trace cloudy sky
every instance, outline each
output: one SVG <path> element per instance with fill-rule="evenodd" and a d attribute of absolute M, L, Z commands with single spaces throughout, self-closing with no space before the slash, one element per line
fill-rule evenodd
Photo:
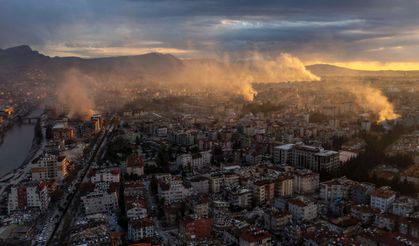
<path fill-rule="evenodd" d="M 152 51 L 170 53 L 183 57 L 208 57 L 214 54 L 233 53 L 240 53 L 244 51 L 258 51 L 274 55 L 284 51 L 297 56 L 306 63 L 324 62 L 365 69 L 419 69 L 419 1 L 410 0 L 235 0 L 59 0 L 0 0 L 0 49 L 22 44 L 26 44 L 48 55 L 94 57 L 139 54 Z"/>

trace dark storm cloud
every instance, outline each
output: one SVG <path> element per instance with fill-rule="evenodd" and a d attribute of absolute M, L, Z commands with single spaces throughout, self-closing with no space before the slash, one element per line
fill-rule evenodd
<path fill-rule="evenodd" d="M 307 60 L 317 57 L 325 57 L 332 60 L 365 60 L 374 59 L 384 61 L 398 60 L 415 61 L 414 54 L 418 52 L 419 31 L 417 27 L 419 24 L 418 1 L 363 0 L 345 1 L 333 0 L 288 0 L 284 1 L 262 0 L 213 1 L 205 0 L 151 0 L 147 1 L 123 0 L 118 1 L 104 0 L 41 1 L 37 0 L 0 0 L 0 48 L 26 43 L 50 54 L 92 56 L 127 54 L 155 48 L 190 55 L 195 52 L 204 50 L 237 51 L 251 49 L 273 52 L 285 51 L 293 53 Z"/>

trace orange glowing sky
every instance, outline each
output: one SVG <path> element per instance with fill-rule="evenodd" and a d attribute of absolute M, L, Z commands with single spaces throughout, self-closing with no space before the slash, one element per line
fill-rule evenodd
<path fill-rule="evenodd" d="M 114 1 L 110 0 L 92 1 L 81 0 L 63 1 L 29 0 L 3 0 L 0 10 L 0 49 L 26 44 L 49 56 L 77 56 L 86 58 L 128 55 L 136 55 L 151 52 L 169 53 L 183 57 L 205 57 L 215 52 L 232 53 L 248 51 L 272 54 L 274 57 L 283 52 L 299 57 L 306 64 L 325 63 L 363 70 L 419 70 L 419 1 L 403 0 L 396 1 L 392 0 L 341 1 L 331 0 L 314 1 L 310 0 L 283 0 L 279 1 L 265 0 L 256 1 L 252 0 L 196 0 Z"/>
<path fill-rule="evenodd" d="M 315 61 L 306 62 L 306 65 L 319 64 L 329 64 L 338 66 L 357 70 L 372 71 L 390 70 L 407 71 L 415 71 L 419 70 L 419 62 L 389 62 L 367 61 L 351 61 L 345 62 L 327 61 L 323 61 L 320 59 Z"/>

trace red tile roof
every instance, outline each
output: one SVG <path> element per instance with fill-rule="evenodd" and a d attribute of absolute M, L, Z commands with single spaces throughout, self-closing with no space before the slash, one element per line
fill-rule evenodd
<path fill-rule="evenodd" d="M 248 242 L 258 242 L 265 239 L 271 238 L 271 234 L 269 232 L 262 230 L 257 230 L 259 229 L 251 231 L 252 230 L 249 230 L 245 231 L 240 234 L 240 238 Z"/>
<path fill-rule="evenodd" d="M 142 156 L 137 153 L 132 153 L 134 154 L 129 155 L 126 162 L 127 163 L 127 167 L 143 167 L 144 165 L 144 161 Z"/>

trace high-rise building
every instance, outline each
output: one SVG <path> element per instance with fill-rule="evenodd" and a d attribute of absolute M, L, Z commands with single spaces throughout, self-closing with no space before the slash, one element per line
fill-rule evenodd
<path fill-rule="evenodd" d="M 276 146 L 274 149 L 274 162 L 278 164 L 287 164 L 299 168 L 304 168 L 319 172 L 320 171 L 334 172 L 339 166 L 339 153 L 335 151 L 330 150 L 326 150 L 322 148 L 300 144 L 285 144 L 287 145 Z"/>
<path fill-rule="evenodd" d="M 12 186 L 9 194 L 8 201 L 8 213 L 19 210 L 34 209 L 38 209 L 42 211 L 47 210 L 50 200 L 50 198 L 48 194 L 48 190 L 46 185 L 44 181 L 39 182 L 34 181 L 22 184 L 14 186 Z"/>
<path fill-rule="evenodd" d="M 70 160 L 63 156 L 59 156 L 52 154 L 45 153 L 33 161 L 31 170 L 32 174 L 32 180 L 52 180 L 58 182 L 62 182 L 64 178 L 68 175 L 68 173 L 70 166 Z"/>

